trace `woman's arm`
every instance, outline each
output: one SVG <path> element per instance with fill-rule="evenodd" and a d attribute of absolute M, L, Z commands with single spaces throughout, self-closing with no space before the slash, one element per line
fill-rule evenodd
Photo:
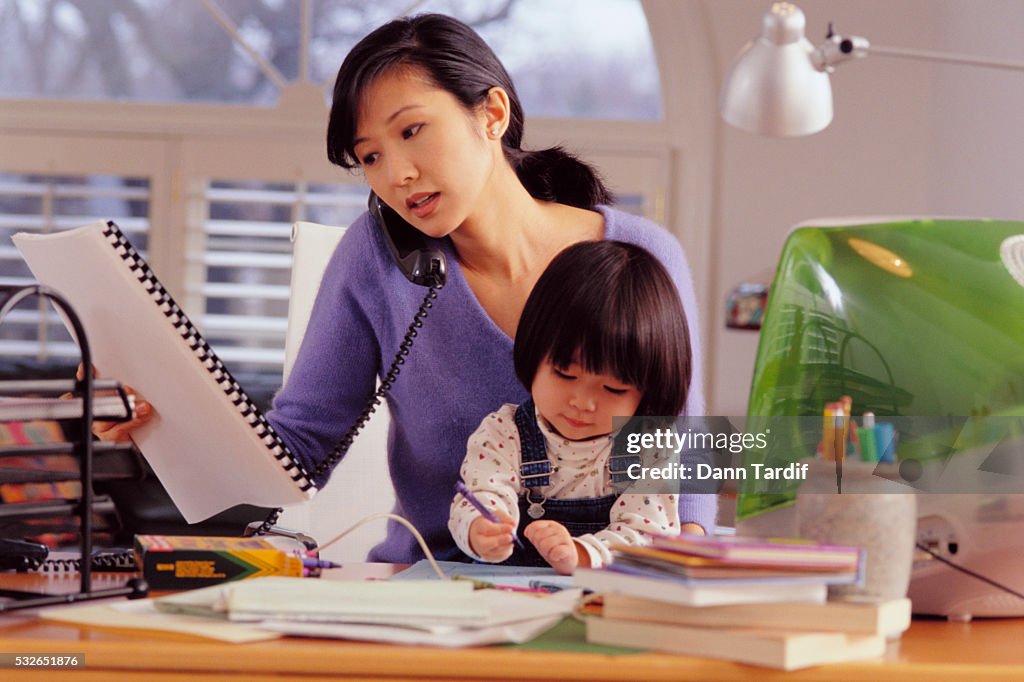
<path fill-rule="evenodd" d="M 301 346 L 287 383 L 276 396 L 268 420 L 294 453 L 311 472 L 331 453 L 343 434 L 354 422 L 374 392 L 381 355 L 378 337 L 386 319 L 383 311 L 388 305 L 387 281 L 381 267 L 384 248 L 368 215 L 364 214 L 347 230 L 326 268 Z M 315 480 L 319 487 L 326 482 L 331 472 L 325 472 Z"/>

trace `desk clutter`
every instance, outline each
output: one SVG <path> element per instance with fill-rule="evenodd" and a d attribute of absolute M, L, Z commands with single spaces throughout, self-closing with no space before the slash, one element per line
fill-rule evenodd
<path fill-rule="evenodd" d="M 278 575 L 231 581 L 144 600 L 46 609 L 40 615 L 44 619 L 81 625 L 170 631 L 229 642 L 241 643 L 293 636 L 453 648 L 532 641 L 575 612 L 584 619 L 586 644 L 644 649 L 724 660 L 784 670 L 881 657 L 888 639 L 899 637 L 910 625 L 910 600 L 855 597 L 828 600 L 828 586 L 856 584 L 863 576 L 864 551 L 858 548 L 792 540 L 680 536 L 655 538 L 649 547 L 616 546 L 611 564 L 601 569 L 580 569 L 570 578 L 546 569 L 440 562 L 436 567 L 423 560 L 386 580 L 341 579 L 342 571 L 316 580 Z M 583 589 L 596 593 L 584 598 Z"/>
<path fill-rule="evenodd" d="M 276 638 L 284 635 L 426 645 L 450 648 L 529 641 L 558 623 L 572 611 L 581 594 L 579 590 L 566 590 L 548 595 L 496 589 L 475 589 L 473 582 L 464 580 L 312 580 L 283 577 L 267 577 L 212 586 L 141 601 L 51 609 L 41 612 L 42 619 L 97 626 L 174 631 L 224 641 L 241 643 Z"/>
<path fill-rule="evenodd" d="M 633 647 L 728 660 L 786 670 L 792 670 L 828 663 L 875 658 L 884 654 L 887 637 L 896 637 L 910 625 L 910 603 L 908 599 L 827 601 L 828 585 L 849 584 L 862 580 L 865 557 L 862 549 L 788 540 L 683 536 L 655 539 L 651 546 L 642 548 L 623 546 L 613 548 L 613 562 L 603 569 L 579 569 L 574 575 L 576 585 L 602 594 L 602 609 L 586 618 L 586 637 L 590 643 Z"/>

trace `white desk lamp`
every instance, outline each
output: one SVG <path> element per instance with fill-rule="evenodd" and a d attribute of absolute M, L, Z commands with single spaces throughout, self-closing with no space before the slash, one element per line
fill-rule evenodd
<path fill-rule="evenodd" d="M 805 15 L 796 5 L 777 1 L 763 17 L 761 35 L 746 45 L 737 56 L 725 78 L 720 98 L 720 113 L 726 122 L 745 131 L 766 135 L 788 137 L 816 133 L 828 126 L 833 116 L 832 94 L 829 76 L 836 65 L 851 59 L 874 55 L 1024 71 L 1024 62 L 1001 60 L 902 48 L 873 46 L 863 37 L 837 35 L 829 28 L 829 36 L 816 48 L 805 37 Z"/>

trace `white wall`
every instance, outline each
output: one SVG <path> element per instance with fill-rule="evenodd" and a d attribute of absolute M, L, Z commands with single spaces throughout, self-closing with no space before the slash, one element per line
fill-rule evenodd
<path fill-rule="evenodd" d="M 1024 220 L 1024 138 L 1020 123 L 1024 109 L 1024 72 L 954 66 L 942 68 L 935 92 L 936 105 L 932 115 L 932 136 L 929 161 L 928 203 L 933 212 L 949 215 L 967 215 Z M 971 3 L 969 12 L 963 2 L 943 2 L 938 13 L 940 19 L 938 42 L 943 48 L 958 53 L 1024 62 L 1024 0 L 982 0 Z"/>
<path fill-rule="evenodd" d="M 804 138 L 776 139 L 750 135 L 721 124 L 715 160 L 718 166 L 713 233 L 715 266 L 709 281 L 711 309 L 704 311 L 704 324 L 711 326 L 711 344 L 707 359 L 710 408 L 715 414 L 744 414 L 758 340 L 757 334 L 724 329 L 724 302 L 730 288 L 741 281 L 769 279 L 789 227 L 801 221 L 826 216 L 946 213 L 989 213 L 988 188 L 1000 178 L 999 166 L 1007 163 L 999 149 L 1005 135 L 1015 133 L 1008 121 L 989 121 L 979 108 L 966 105 L 938 116 L 937 109 L 955 104 L 946 100 L 949 88 L 973 89 L 978 70 L 875 57 L 842 65 L 833 77 L 836 118 L 824 132 Z M 876 44 L 938 50 L 949 49 L 943 23 L 981 10 L 989 19 L 974 18 L 971 23 L 1000 24 L 1000 10 L 1012 4 L 1017 14 L 1024 14 L 1024 3 L 994 3 L 963 0 L 803 0 L 797 3 L 807 15 L 808 37 L 816 44 L 824 37 L 830 19 L 840 33 L 863 35 Z M 745 0 L 707 0 L 702 3 L 712 34 L 719 84 L 735 53 L 760 30 L 761 17 L 771 3 Z M 957 116 L 975 117 L 970 137 L 948 147 L 948 131 L 959 126 Z M 982 55 L 991 49 L 980 29 L 962 48 Z M 988 87 L 1008 86 L 1024 75 L 1001 73 Z M 971 176 L 973 196 L 967 196 L 964 176 Z"/>

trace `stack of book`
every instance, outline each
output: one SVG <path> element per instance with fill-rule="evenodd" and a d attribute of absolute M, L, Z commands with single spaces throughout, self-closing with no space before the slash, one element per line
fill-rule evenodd
<path fill-rule="evenodd" d="M 879 657 L 884 653 L 887 637 L 896 636 L 910 625 L 910 602 L 906 598 L 886 601 L 855 599 L 827 601 L 828 584 L 857 583 L 862 577 L 865 556 L 861 549 L 788 540 L 687 536 L 658 537 L 647 547 L 614 546 L 612 563 L 604 569 L 578 569 L 574 576 L 577 585 L 603 595 L 602 615 L 587 618 L 587 637 L 590 642 L 717 658 L 788 670 L 828 663 Z"/>

